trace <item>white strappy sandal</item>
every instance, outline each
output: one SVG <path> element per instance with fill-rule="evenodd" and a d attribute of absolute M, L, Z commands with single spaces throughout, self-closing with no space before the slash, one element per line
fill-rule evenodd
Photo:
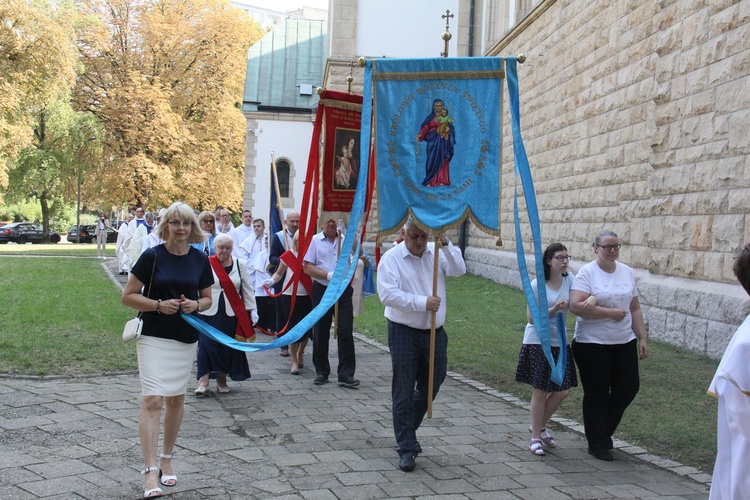
<path fill-rule="evenodd" d="M 529 450 L 530 450 L 532 454 L 539 456 L 544 456 L 545 454 L 542 444 L 542 441 L 538 439 L 532 439 L 529 446 Z"/>
<path fill-rule="evenodd" d="M 154 498 L 163 496 L 163 492 L 161 488 L 158 487 L 147 490 L 144 490 L 143 497 L 145 499 Z M 159 468 L 155 466 L 145 467 L 141 472 L 142 475 L 152 472 L 160 472 Z"/>
<path fill-rule="evenodd" d="M 168 487 L 172 487 L 176 486 L 177 482 L 177 474 L 170 475 L 166 475 L 162 473 L 161 469 L 159 469 L 159 473 L 160 479 L 161 484 Z M 164 458 L 171 459 L 173 454 L 164 454 L 160 454 L 160 458 Z"/>

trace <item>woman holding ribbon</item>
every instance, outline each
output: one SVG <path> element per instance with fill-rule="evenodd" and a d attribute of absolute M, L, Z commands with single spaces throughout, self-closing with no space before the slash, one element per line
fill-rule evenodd
<path fill-rule="evenodd" d="M 184 401 L 198 341 L 198 332 L 186 323 L 181 314 L 187 315 L 209 308 L 212 303 L 210 289 L 213 279 L 206 255 L 189 245 L 205 241 L 206 235 L 200 229 L 193 209 L 185 203 L 177 202 L 167 209 L 162 223 L 157 226 L 157 234 L 164 243 L 145 251 L 134 265 L 122 295 L 122 304 L 142 312 L 142 333 L 136 344 L 142 399 L 138 423 L 140 442 L 145 467 L 142 472 L 145 478 L 144 499 L 162 496 L 163 492 L 159 484 L 170 487 L 177 485 L 177 478 L 172 465 L 172 456 L 184 413 Z M 162 453 L 157 467 L 157 453 L 160 434 L 162 435 Z M 163 432 L 160 432 L 160 419 L 164 408 Z"/>
<path fill-rule="evenodd" d="M 516 369 L 515 380 L 532 386 L 530 409 L 531 424 L 529 428 L 531 439 L 529 447 L 531 453 L 541 456 L 546 454 L 542 446 L 555 447 L 556 442 L 546 429 L 546 424 L 564 399 L 568 396 L 569 388 L 577 386 L 577 379 L 569 346 L 565 345 L 567 362 L 561 386 L 551 381 L 551 367 L 542 349 L 541 342 L 527 305 L 527 323 Z M 546 248 L 543 254 L 544 281 L 549 308 L 547 312 L 549 317 L 550 331 L 550 344 L 553 357 L 557 362 L 560 355 L 560 340 L 556 334 L 557 316 L 562 315 L 564 325 L 567 318 L 570 290 L 573 283 L 573 276 L 568 270 L 570 257 L 565 246 L 560 243 L 553 243 Z M 538 279 L 534 279 L 530 285 L 538 299 Z"/>
<path fill-rule="evenodd" d="M 200 314 L 202 320 L 234 339 L 243 342 L 254 340 L 255 332 L 247 312 L 248 310 L 253 323 L 257 323 L 258 317 L 253 287 L 249 273 L 243 260 L 234 258 L 232 254 L 234 241 L 227 233 L 221 233 L 215 236 L 214 245 L 216 254 L 208 258 L 214 277 L 214 283 L 211 287 L 212 305 Z M 198 350 L 197 363 L 198 386 L 195 390 L 195 395 L 202 396 L 208 394 L 209 378 L 215 378 L 217 391 L 222 394 L 230 392 L 227 382 L 227 374 L 235 381 L 247 380 L 251 376 L 245 352 L 233 349 L 201 333 Z"/>

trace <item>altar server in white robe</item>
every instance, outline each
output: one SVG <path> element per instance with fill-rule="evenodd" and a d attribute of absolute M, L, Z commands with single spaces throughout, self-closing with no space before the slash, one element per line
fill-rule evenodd
<path fill-rule="evenodd" d="M 718 450 L 714 470 L 709 500 L 738 500 L 750 497 L 750 315 L 734 334 L 723 356 L 708 390 L 709 394 L 717 398 L 719 403 L 717 425 Z M 747 245 L 736 259 L 733 269 L 735 275 L 747 293 L 750 294 L 750 245 Z"/>

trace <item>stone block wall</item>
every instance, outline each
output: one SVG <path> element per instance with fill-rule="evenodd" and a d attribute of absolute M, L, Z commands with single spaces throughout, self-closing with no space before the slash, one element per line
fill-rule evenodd
<path fill-rule="evenodd" d="M 750 145 L 750 0 L 547 0 L 540 2 L 527 18 L 488 51 L 488 55 L 527 55 L 527 62 L 519 66 L 522 133 L 534 179 L 544 245 L 557 240 L 565 243 L 574 259 L 589 261 L 593 237 L 602 227 L 614 230 L 622 240 L 621 260 L 637 270 L 642 302 L 652 336 L 718 358 L 735 328 L 750 311 L 746 294 L 737 284 L 731 270 L 734 257 L 750 239 L 750 167 L 747 162 Z M 495 239 L 472 228 L 467 253 L 471 271 L 504 283 L 519 285 L 514 254 L 495 249 Z M 503 161 L 503 249 L 514 250 L 512 137 L 506 116 Z M 522 236 L 527 252 L 532 252 L 528 228 Z"/>
<path fill-rule="evenodd" d="M 604 226 L 615 230 L 624 242 L 621 259 L 632 266 L 658 274 L 729 283 L 735 283 L 731 270 L 734 255 L 750 240 L 750 170 L 747 157 L 750 147 L 750 91 L 750 1 L 634 0 L 611 2 L 604 0 L 551 0 L 540 3 L 525 22 L 492 47 L 489 55 L 527 54 L 528 61 L 519 66 L 522 131 L 532 171 L 545 241 L 563 240 L 576 258 L 588 258 L 593 235 Z M 503 240 L 513 243 L 512 210 L 513 181 L 512 143 L 507 117 L 503 163 Z M 488 248 L 495 242 L 477 231 L 470 244 Z"/>
<path fill-rule="evenodd" d="M 616 231 L 622 240 L 621 260 L 635 269 L 643 308 L 651 336 L 718 359 L 738 326 L 750 312 L 750 301 L 731 273 L 733 258 L 750 239 L 750 167 L 747 160 L 750 142 L 750 0 L 540 0 L 526 18 L 488 49 L 487 56 L 525 54 L 529 59 L 519 67 L 522 133 L 533 174 L 544 245 L 561 240 L 574 258 L 573 269 L 592 259 L 593 236 L 604 227 Z M 509 118 L 505 113 L 502 176 L 502 247 L 496 246 L 497 239 L 469 226 L 466 258 L 470 272 L 520 289 L 513 223 L 513 152 Z M 343 82 L 353 55 L 349 50 L 331 51 L 328 86 Z M 332 20 L 347 24 L 358 0 L 342 0 Z M 485 15 L 502 15 L 508 0 L 477 1 Z M 533 270 L 530 230 L 524 225 L 522 238 Z M 369 231 L 367 247 L 374 254 L 374 231 Z M 484 26 L 504 24 L 500 19 L 482 19 Z M 381 239 L 384 252 L 394 236 Z M 376 199 L 370 221 L 378 220 Z M 360 82 L 355 68 L 355 86 Z"/>

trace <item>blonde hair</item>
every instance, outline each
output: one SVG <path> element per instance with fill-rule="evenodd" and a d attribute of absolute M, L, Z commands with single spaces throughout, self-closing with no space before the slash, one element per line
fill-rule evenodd
<path fill-rule="evenodd" d="M 174 202 L 165 212 L 162 223 L 158 224 L 156 230 L 157 236 L 163 241 L 167 241 L 170 234 L 168 227 L 170 222 L 176 220 L 184 222 L 190 222 L 192 227 L 187 242 L 188 244 L 199 243 L 204 243 L 207 239 L 208 235 L 200 227 L 194 211 L 191 207 L 183 202 Z"/>
<path fill-rule="evenodd" d="M 214 212 L 210 211 L 202 211 L 197 217 L 197 218 L 199 225 L 200 229 L 203 230 L 203 229 L 200 225 L 206 218 L 210 216 L 214 218 L 214 225 L 213 230 L 214 232 L 209 234 L 216 234 L 216 227 L 218 223 L 217 218 L 217 217 Z"/>

